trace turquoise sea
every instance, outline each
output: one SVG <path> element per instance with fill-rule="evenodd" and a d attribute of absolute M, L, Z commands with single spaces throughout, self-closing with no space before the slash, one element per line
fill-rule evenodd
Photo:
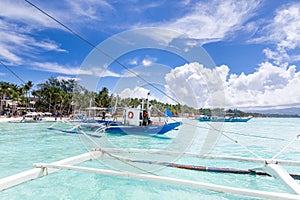
<path fill-rule="evenodd" d="M 201 122 L 197 123 L 197 128 L 184 124 L 179 130 L 173 131 L 162 137 L 150 137 L 131 135 L 106 135 L 101 138 L 90 140 L 84 136 L 76 135 L 48 130 L 47 127 L 52 126 L 67 128 L 68 124 L 60 123 L 54 124 L 50 122 L 32 123 L 0 123 L 0 179 L 33 168 L 32 163 L 48 163 L 85 153 L 91 148 L 105 146 L 108 142 L 110 146 L 121 148 L 164 149 L 172 144 L 179 133 L 184 134 L 193 141 L 186 143 L 185 150 L 193 153 L 208 152 L 213 155 L 271 158 L 290 142 L 295 139 L 286 150 L 276 158 L 300 161 L 300 139 L 296 140 L 296 136 L 300 134 L 300 119 L 266 118 L 255 118 L 246 123 L 225 123 L 216 127 L 222 130 L 222 134 L 211 136 L 207 135 L 216 133 L 211 131 L 214 125 Z M 19 185 L 0 192 L 0 199 L 28 199 L 32 200 L 39 199 L 101 199 L 106 200 L 119 199 L 173 199 L 256 199 L 249 197 L 234 195 L 166 183 L 117 177 L 67 170 L 60 171 Z M 229 174 L 212 173 L 164 167 L 160 167 L 150 172 L 157 175 L 236 187 L 281 192 L 287 192 L 286 188 L 277 180 L 271 177 Z M 215 160 L 183 156 L 174 158 L 172 162 L 213 167 L 228 167 L 240 169 L 258 168 L 260 164 L 233 161 Z M 101 161 L 89 161 L 79 164 L 82 166 L 118 170 L 127 170 L 126 164 L 117 162 L 112 158 L 106 158 Z M 285 168 L 291 173 L 300 174 L 300 167 L 289 166 Z M 143 155 L 137 155 L 138 158 L 148 160 L 156 156 Z M 206 141 L 211 141 L 208 149 L 204 149 Z M 145 166 L 136 163 L 138 169 Z M 188 137 L 193 131 L 194 137 Z M 190 120 L 191 124 L 195 122 Z"/>

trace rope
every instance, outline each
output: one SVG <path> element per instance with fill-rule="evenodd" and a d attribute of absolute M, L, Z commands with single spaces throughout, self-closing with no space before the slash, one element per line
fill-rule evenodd
<path fill-rule="evenodd" d="M 12 70 L 6 65 L 1 61 L 0 60 L 0 64 L 3 66 L 9 71 L 18 79 L 25 85 L 26 85 L 25 81 L 21 78 L 19 77 L 21 76 L 19 76 Z"/>
<path fill-rule="evenodd" d="M 157 176 L 155 173 L 145 170 L 135 165 L 128 162 L 127 160 L 123 159 L 120 157 L 110 153 L 109 152 L 104 150 L 101 148 L 97 148 L 97 150 L 98 150 L 104 154 L 108 155 L 108 156 L 117 160 L 125 164 L 137 169 L 141 171 L 152 175 L 156 175 Z M 88 137 L 88 136 L 84 131 L 80 130 L 80 131 L 84 136 L 85 134 L 85 137 L 97 146 L 98 146 L 98 143 L 90 137 Z"/>
<path fill-rule="evenodd" d="M 300 135 L 298 135 L 285 146 L 275 155 L 271 158 L 274 159 L 280 155 L 282 153 L 293 143 L 300 137 Z"/>
<path fill-rule="evenodd" d="M 25 0 L 26 2 L 48 17 L 60 25 L 71 33 L 78 38 L 90 46 L 95 49 L 102 54 L 118 64 L 129 72 L 131 73 L 143 81 L 148 84 L 155 89 L 175 102 L 179 104 L 180 104 L 178 101 L 166 93 L 164 91 L 145 79 L 137 73 L 130 69 L 124 64 L 120 62 L 120 61 L 113 57 L 109 54 L 102 50 L 79 34 L 66 25 L 37 6 L 28 0 Z"/>

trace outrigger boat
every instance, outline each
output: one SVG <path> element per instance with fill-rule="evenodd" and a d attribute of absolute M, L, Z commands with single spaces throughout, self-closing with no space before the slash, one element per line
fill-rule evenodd
<path fill-rule="evenodd" d="M 87 130 L 90 131 L 94 131 L 94 133 L 87 133 L 87 135 L 94 136 L 100 136 L 103 132 L 107 133 L 116 134 L 123 134 L 146 135 L 161 135 L 166 133 L 172 130 L 176 130 L 181 124 L 181 122 L 175 122 L 169 123 L 166 121 L 160 121 L 156 122 L 152 121 L 151 116 L 151 110 L 149 104 L 148 97 L 145 102 L 143 98 L 141 104 L 138 108 L 124 108 L 122 120 L 123 121 L 119 122 L 104 119 L 100 120 L 93 120 L 90 122 L 87 120 L 82 121 L 78 124 L 67 130 L 51 127 L 47 128 L 50 130 L 54 130 L 63 132 L 67 133 L 78 134 L 83 134 L 83 131 Z M 167 113 L 165 117 L 169 117 L 173 114 L 167 109 Z"/>
<path fill-rule="evenodd" d="M 240 117 L 238 116 L 238 112 L 236 108 L 235 110 L 235 114 L 234 112 L 233 116 L 223 116 L 225 117 L 216 116 L 206 115 L 204 112 L 204 115 L 202 115 L 197 119 L 201 122 L 247 122 L 253 117 Z"/>
<path fill-rule="evenodd" d="M 124 110 L 123 117 L 123 122 L 121 123 L 115 123 L 107 124 L 109 125 L 105 128 L 105 132 L 112 133 L 133 134 L 148 135 L 164 134 L 170 131 L 175 129 L 181 125 L 181 122 L 177 122 L 167 123 L 166 121 L 162 122 L 153 122 L 150 117 L 151 115 L 151 110 L 149 106 L 149 102 L 147 98 L 146 101 L 146 106 L 145 108 L 145 103 L 143 98 L 142 101 L 141 105 L 137 108 L 127 108 Z"/>

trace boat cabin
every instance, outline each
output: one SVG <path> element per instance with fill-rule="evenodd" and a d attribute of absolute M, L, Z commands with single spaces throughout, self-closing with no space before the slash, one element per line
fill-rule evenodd
<path fill-rule="evenodd" d="M 150 120 L 151 114 L 151 112 L 149 106 L 149 102 L 147 98 L 146 101 L 146 107 L 145 104 L 144 106 L 145 102 L 143 98 L 141 105 L 137 108 L 126 108 L 124 111 L 123 115 L 124 123 L 125 125 L 140 126 L 146 126 L 151 125 L 152 121 Z"/>

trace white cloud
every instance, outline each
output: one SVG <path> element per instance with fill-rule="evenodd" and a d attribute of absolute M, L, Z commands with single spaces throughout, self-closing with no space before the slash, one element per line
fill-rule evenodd
<path fill-rule="evenodd" d="M 8 0 L 1 0 L 0 3 L 0 16 L 4 17 L 9 20 L 13 21 L 17 21 L 25 24 L 26 23 L 33 27 L 34 26 L 38 27 L 39 26 L 56 28 L 60 26 L 43 14 L 24 1 L 20 0 L 12 0 L 14 1 Z"/>
<path fill-rule="evenodd" d="M 0 33 L 0 55 L 8 62 L 15 64 L 22 64 L 23 58 L 24 55 L 33 56 L 38 53 L 42 51 L 49 51 L 66 52 L 66 50 L 61 48 L 60 45 L 53 41 L 48 39 L 44 39 L 38 40 L 33 37 L 31 32 L 35 31 L 20 24 L 14 23 L 13 22 L 9 23 L 0 18 L 0 29 L 2 30 Z"/>
<path fill-rule="evenodd" d="M 255 28 L 255 24 L 247 21 L 248 20 L 255 15 L 255 11 L 261 5 L 261 0 L 243 0 L 239 1 L 231 0 L 224 1 L 214 0 L 209 2 L 199 1 L 195 3 L 191 3 L 190 1 L 182 2 L 178 4 L 182 6 L 188 4 L 189 10 L 185 15 L 170 19 L 169 21 L 148 23 L 138 24 L 134 25 L 133 28 L 146 27 L 161 27 L 165 31 L 156 30 L 154 29 L 147 33 L 141 31 L 141 34 L 146 35 L 164 45 L 170 43 L 175 38 L 179 38 L 183 36 L 199 40 L 196 42 L 186 44 L 192 46 L 196 44 L 203 44 L 211 42 L 218 41 L 231 36 L 238 30 L 253 32 Z"/>
<path fill-rule="evenodd" d="M 164 3 L 163 1 L 151 2 L 153 1 L 144 2 L 138 6 L 136 6 L 138 2 L 138 1 L 136 2 L 135 0 L 132 2 L 130 2 L 133 6 L 128 8 L 130 12 L 139 13 L 146 12 L 150 9 L 154 8 L 159 7 Z"/>
<path fill-rule="evenodd" d="M 92 75 L 100 77 L 121 77 L 122 75 L 111 71 L 107 69 L 105 69 L 98 67 L 90 67 L 90 68 L 83 70 L 86 71 L 90 71 Z M 79 72 L 80 74 L 84 74 L 83 72 Z"/>
<path fill-rule="evenodd" d="M 49 72 L 64 74 L 70 75 L 85 74 L 89 75 L 93 73 L 89 71 L 83 71 L 78 67 L 69 67 L 63 66 L 57 63 L 53 63 L 47 62 L 42 63 L 34 62 L 36 63 L 32 63 L 33 68 L 36 70 L 44 71 Z"/>
<path fill-rule="evenodd" d="M 46 12 L 58 19 L 69 24 L 72 23 L 85 23 L 85 21 L 92 19 L 99 19 L 99 11 L 107 9 L 113 9 L 111 5 L 107 1 L 103 0 L 82 0 L 72 1 L 65 0 L 51 3 L 44 1 L 32 2 L 37 6 Z M 10 20 L 17 21 L 22 23 L 26 23 L 27 25 L 36 29 L 51 28 L 55 28 L 65 30 L 62 26 L 55 22 L 47 16 L 39 11 L 35 8 L 26 2 L 22 0 L 0 0 L 0 16 L 4 17 Z"/>
<path fill-rule="evenodd" d="M 138 58 L 134 58 L 130 60 L 129 63 L 131 65 L 138 65 Z"/>
<path fill-rule="evenodd" d="M 226 79 L 227 73 L 225 73 L 229 71 L 228 67 L 224 66 L 218 67 L 214 69 L 205 68 L 202 64 L 196 63 L 190 63 L 183 66 L 177 67 L 171 71 L 165 76 L 166 84 L 167 91 L 174 96 L 174 93 L 180 103 L 199 108 L 199 107 L 216 106 L 220 106 L 224 105 L 224 95 L 222 91 L 224 90 L 222 79 Z"/>
<path fill-rule="evenodd" d="M 144 59 L 142 62 L 143 65 L 146 66 L 150 66 L 152 63 L 152 61 L 148 59 Z"/>
<path fill-rule="evenodd" d="M 212 69 L 206 68 L 202 65 L 198 63 L 192 63 L 181 66 L 174 69 L 165 77 L 167 83 L 166 88 L 175 93 L 181 103 L 196 107 L 217 107 L 222 105 L 228 108 L 234 108 L 236 107 L 245 109 L 279 107 L 281 108 L 285 106 L 296 105 L 300 106 L 300 72 L 296 72 L 296 66 L 277 66 L 267 62 L 259 64 L 259 68 L 253 73 L 247 75 L 243 73 L 239 75 L 229 73 L 229 68 L 224 65 Z"/>
<path fill-rule="evenodd" d="M 31 45 L 29 46 L 33 46 L 38 47 L 46 51 L 51 51 L 64 52 L 68 52 L 67 50 L 60 48 L 59 44 L 58 44 L 51 40 L 44 40 L 42 41 L 32 41 Z"/>
<path fill-rule="evenodd" d="M 260 31 L 261 36 L 250 41 L 260 43 L 270 43 L 275 45 L 275 48 L 273 49 L 268 48 L 264 50 L 265 55 L 268 59 L 273 60 L 276 64 L 280 64 L 286 62 L 295 61 L 299 61 L 299 55 L 293 55 L 293 52 L 290 50 L 299 49 L 300 41 L 300 3 L 296 3 L 292 4 L 288 4 L 281 7 L 276 11 L 275 16 L 272 21 L 261 30 Z"/>
<path fill-rule="evenodd" d="M 21 65 L 25 55 L 33 58 L 35 54 L 45 51 L 67 52 L 66 50 L 60 47 L 60 44 L 47 38 L 40 38 L 36 37 L 37 33 L 46 29 L 58 29 L 66 31 L 62 26 L 26 2 L 22 0 L 0 0 L 0 47 L 1 45 L 0 56 L 4 58 L 8 62 L 17 65 Z M 34 3 L 39 7 L 62 22 L 66 22 L 69 26 L 75 24 L 80 24 L 84 23 L 88 20 L 97 18 L 97 11 L 99 14 L 99 9 L 113 9 L 106 1 L 87 0 L 87 1 L 79 0 L 81 1 L 66 1 L 54 2 L 51 4 L 42 1 Z"/>
<path fill-rule="evenodd" d="M 197 39 L 202 39 L 210 41 L 213 40 L 220 40 L 224 38 L 235 31 L 242 28 L 247 19 L 251 18 L 254 14 L 255 9 L 260 5 L 260 1 L 255 0 L 247 1 L 249 0 L 239 1 L 230 0 L 228 1 L 215 1 L 204 2 L 202 1 L 196 4 L 191 12 L 182 17 L 181 17 L 174 21 L 161 24 L 162 27 L 177 31 L 186 33 L 190 37 Z"/>
<path fill-rule="evenodd" d="M 132 89 L 127 88 L 125 89 L 119 94 L 121 98 L 137 98 L 146 97 L 146 95 L 151 91 L 142 87 L 134 87 L 136 88 Z"/>
<path fill-rule="evenodd" d="M 226 93 L 227 99 L 227 103 L 232 106 L 247 107 L 265 107 L 272 106 L 274 107 L 284 105 L 300 104 L 300 73 L 296 71 L 296 66 L 292 65 L 293 66 L 284 67 L 276 66 L 268 62 L 265 62 L 260 65 L 256 72 L 252 74 L 246 75 L 242 73 L 241 75 L 230 75 L 230 76 L 227 82 L 227 89 Z"/>
<path fill-rule="evenodd" d="M 142 60 L 142 65 L 148 67 L 146 66 L 151 66 L 155 61 L 156 63 L 157 58 L 149 57 L 149 56 L 145 58 Z"/>
<path fill-rule="evenodd" d="M 5 46 L 7 45 L 1 44 L 1 41 L 0 43 L 0 56 L 7 60 L 8 61 L 14 63 L 21 63 L 19 62 L 23 59 L 22 58 L 18 56 L 9 50 L 10 49 Z"/>
<path fill-rule="evenodd" d="M 66 81 L 73 80 L 77 81 L 80 79 L 66 76 L 57 76 L 56 79 L 60 81 L 65 80 Z"/>
<path fill-rule="evenodd" d="M 143 58 L 134 57 L 136 58 L 129 59 L 128 63 L 131 65 L 138 65 L 147 66 L 145 67 L 150 66 L 157 61 L 157 58 L 149 56 L 145 56 L 145 58 L 141 59 Z"/>
<path fill-rule="evenodd" d="M 51 72 L 56 73 L 70 75 L 88 75 L 96 77 L 121 77 L 122 75 L 115 73 L 107 69 L 106 70 L 102 68 L 96 67 L 82 68 L 78 67 L 74 67 L 61 65 L 58 63 L 45 62 L 43 63 L 34 62 L 32 65 L 33 69 L 41 71 Z"/>
<path fill-rule="evenodd" d="M 70 9 L 75 15 L 89 18 L 93 20 L 99 20 L 100 14 L 99 16 L 98 10 L 99 8 L 108 9 L 112 10 L 113 8 L 109 3 L 103 0 L 78 0 L 76 1 L 65 1 L 70 7 Z"/>

